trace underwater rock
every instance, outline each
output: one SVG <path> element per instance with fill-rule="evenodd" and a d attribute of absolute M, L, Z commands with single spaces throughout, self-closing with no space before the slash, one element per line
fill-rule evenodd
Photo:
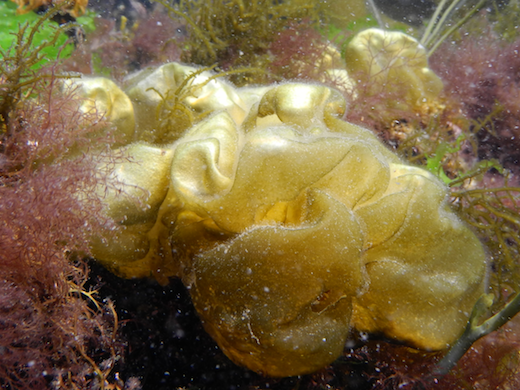
<path fill-rule="evenodd" d="M 334 361 L 341 354 L 351 329 L 373 332 L 421 349 L 445 349 L 462 334 L 473 305 L 485 289 L 486 261 L 484 250 L 475 235 L 459 220 L 447 203 L 447 189 L 436 177 L 422 169 L 405 164 L 376 138 L 370 131 L 341 120 L 347 104 L 339 92 L 325 86 L 292 83 L 259 88 L 235 88 L 213 74 L 177 64 L 168 64 L 130 78 L 126 91 L 134 109 L 126 109 L 127 116 L 135 118 L 134 142 L 126 148 L 132 160 L 116 164 L 113 175 L 118 184 L 101 190 L 108 214 L 121 224 L 119 233 L 101 232 L 91 243 L 96 259 L 118 275 L 128 278 L 153 276 L 165 284 L 169 277 L 181 277 L 191 292 L 194 305 L 207 330 L 230 359 L 253 370 L 271 376 L 289 376 L 310 373 Z M 78 84 L 89 98 L 88 83 L 86 77 Z M 114 90 L 107 95 L 119 96 L 115 84 L 105 84 Z M 186 130 L 179 132 L 176 123 L 180 117 Z M 130 123 L 118 113 L 118 123 Z"/>

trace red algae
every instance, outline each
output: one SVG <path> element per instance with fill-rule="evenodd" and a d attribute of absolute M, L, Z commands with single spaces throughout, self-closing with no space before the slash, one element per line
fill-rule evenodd
<path fill-rule="evenodd" d="M 482 159 L 497 159 L 507 168 L 517 173 L 520 160 L 520 92 L 520 62 L 519 58 L 520 40 L 510 43 L 501 40 L 490 31 L 488 34 L 477 38 L 470 34 L 464 35 L 460 42 L 444 44 L 432 57 L 432 67 L 445 83 L 445 91 L 450 104 L 455 106 L 467 119 L 473 121 L 474 129 L 479 140 L 478 156 Z"/>
<path fill-rule="evenodd" d="M 107 368 L 112 365 L 119 347 L 115 339 L 115 313 L 109 300 L 103 304 L 97 301 L 95 291 L 87 290 L 88 268 L 83 260 L 71 261 L 71 252 L 88 253 L 87 238 L 92 231 L 111 222 L 102 214 L 100 200 L 94 193 L 96 186 L 106 180 L 105 173 L 97 170 L 96 165 L 99 161 L 114 158 L 104 151 L 98 153 L 70 155 L 74 149 L 92 150 L 101 139 L 91 136 L 106 125 L 97 113 L 80 113 L 78 100 L 72 91 L 59 92 L 57 79 L 53 77 L 32 84 L 29 94 L 35 98 L 21 100 L 9 114 L 9 120 L 2 135 L 0 154 L 0 353 L 0 385 L 12 389 L 44 389 L 50 386 L 84 388 L 102 385 L 110 370 L 98 368 L 104 361 Z"/>
<path fill-rule="evenodd" d="M 335 68 L 340 68 L 345 65 L 338 52 L 334 53 L 333 44 L 324 39 L 322 35 L 312 28 L 312 23 L 308 20 L 304 20 L 299 23 L 291 22 L 283 30 L 276 33 L 276 40 L 270 43 L 268 50 L 273 59 L 269 66 L 269 73 L 286 80 L 318 80 L 329 81 L 328 85 L 334 83 L 327 79 L 326 72 Z M 330 53 L 336 54 L 336 56 L 330 55 Z"/>
<path fill-rule="evenodd" d="M 130 26 L 118 26 L 115 20 L 98 18 L 94 20 L 96 29 L 61 66 L 62 70 L 80 72 L 84 74 L 108 74 L 119 81 L 131 72 L 149 66 L 171 61 L 179 61 L 181 54 L 180 46 L 183 42 L 185 26 L 179 21 L 174 21 L 164 14 L 155 10 L 144 14 Z"/>

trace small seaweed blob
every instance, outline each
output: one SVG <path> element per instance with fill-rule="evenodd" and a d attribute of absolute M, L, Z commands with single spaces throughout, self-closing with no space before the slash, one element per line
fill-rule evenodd
<path fill-rule="evenodd" d="M 363 95 L 372 95 L 394 93 L 396 101 L 392 104 L 405 110 L 411 108 L 416 110 L 420 107 L 437 99 L 443 88 L 442 80 L 429 68 L 426 50 L 417 40 L 410 36 L 401 32 L 393 32 L 372 28 L 355 35 L 345 49 L 345 59 L 349 73 L 359 79 L 361 89 L 359 93 Z M 363 88 L 369 88 L 369 91 L 362 91 Z M 391 104 L 386 100 L 385 104 Z"/>

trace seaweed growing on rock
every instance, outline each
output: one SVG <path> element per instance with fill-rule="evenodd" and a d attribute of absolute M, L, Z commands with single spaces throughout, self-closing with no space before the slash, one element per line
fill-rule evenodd
<path fill-rule="evenodd" d="M 452 201 L 463 217 L 477 226 L 483 242 L 493 249 L 493 257 L 497 259 L 494 254 L 509 251 L 510 255 L 510 262 L 515 268 L 518 255 L 516 248 L 517 244 L 514 238 L 519 226 L 515 220 L 518 214 L 514 204 L 518 198 L 514 185 L 513 178 L 504 183 L 504 192 L 500 188 L 488 190 L 482 187 L 491 185 L 498 186 L 500 181 L 497 174 L 492 176 L 487 172 L 492 166 L 503 172 L 498 165 L 485 162 L 478 162 L 474 152 L 477 144 L 474 130 L 480 126 L 485 126 L 486 120 L 471 121 L 466 118 L 460 118 L 454 109 L 444 107 L 445 101 L 441 98 L 426 110 L 418 109 L 411 109 L 412 104 L 407 104 L 400 110 L 394 110 L 390 114 L 380 118 L 373 118 L 385 140 L 399 151 L 408 159 L 425 166 L 432 172 L 441 177 L 444 182 L 452 187 Z M 54 183 L 51 187 L 56 194 L 60 194 L 61 184 L 56 184 L 56 177 L 50 174 L 44 177 L 41 182 L 30 180 L 27 172 L 42 174 L 52 169 L 51 159 L 57 165 L 56 170 L 52 171 L 58 174 L 63 167 L 68 167 L 68 175 L 76 176 L 76 168 L 69 164 L 73 161 L 80 167 L 82 163 L 86 163 L 85 174 L 94 175 L 85 180 L 93 180 L 99 172 L 92 171 L 90 164 L 87 160 L 93 157 L 91 162 L 95 163 L 99 162 L 97 151 L 93 153 L 89 153 L 81 159 L 72 159 L 69 152 L 67 159 L 63 154 L 64 148 L 79 148 L 73 144 L 79 142 L 81 148 L 85 146 L 94 150 L 97 146 L 94 139 L 99 140 L 103 131 L 97 132 L 92 128 L 90 133 L 87 116 L 76 116 L 77 109 L 72 101 L 67 104 L 59 101 L 59 94 L 49 94 L 54 99 L 52 105 L 43 105 L 40 112 L 51 111 L 53 116 L 57 109 L 64 112 L 65 117 L 71 117 L 70 122 L 86 119 L 85 126 L 80 126 L 79 131 L 71 134 L 70 139 L 60 137 L 61 131 L 42 133 L 47 135 L 56 134 L 59 139 L 65 139 L 64 147 L 40 148 L 46 142 L 40 141 L 44 136 L 37 131 L 45 126 L 36 126 L 32 129 L 30 123 L 36 123 L 40 120 L 39 116 L 30 114 L 32 107 L 25 104 L 27 95 L 23 95 L 17 108 L 21 112 L 25 110 L 26 114 L 11 116 L 20 120 L 18 124 L 13 121 L 13 128 L 20 129 L 20 137 L 14 136 L 11 141 L 4 143 L 10 148 L 6 155 L 15 156 L 19 153 L 19 158 L 6 158 L 7 164 L 5 168 L 9 174 L 5 176 L 6 183 L 13 186 L 23 182 L 31 183 L 27 188 L 39 188 L 45 184 Z M 168 91 L 161 90 L 157 87 L 143 89 L 149 95 L 153 95 L 157 104 L 156 110 L 148 110 L 148 116 L 146 121 L 151 126 L 149 134 L 141 134 L 140 145 L 134 148 L 150 149 L 150 145 L 144 146 L 144 142 L 160 144 L 162 148 L 173 144 L 184 131 L 190 132 L 190 141 L 193 145 L 200 141 L 200 134 L 203 130 L 196 134 L 189 131 L 219 112 L 219 110 L 198 111 L 187 104 L 187 98 L 191 99 L 203 96 L 196 88 L 183 88 L 182 82 Z M 367 387 L 386 388 L 406 388 L 423 386 L 428 389 L 430 384 L 426 382 L 425 373 L 429 367 L 429 358 L 435 360 L 435 356 L 420 356 L 415 351 L 404 348 L 393 356 L 391 352 L 398 350 L 383 342 L 370 342 L 366 349 L 362 347 L 355 352 L 346 351 L 346 358 L 357 353 L 360 357 L 366 351 L 367 359 L 359 358 L 354 364 L 363 365 L 366 369 L 361 375 Z M 321 74 L 320 54 L 325 53 L 324 46 L 319 46 L 327 40 L 321 38 L 310 25 L 304 28 L 305 24 L 293 21 L 274 37 L 267 52 L 277 59 L 283 59 L 288 66 L 278 63 L 284 67 L 282 77 L 287 78 L 299 78 L 302 73 L 306 79 L 321 80 Z M 180 221 L 182 228 L 174 233 L 180 237 L 176 242 L 186 243 L 195 247 L 200 243 L 209 247 L 211 243 L 201 241 L 196 243 L 190 241 L 194 234 L 204 229 L 209 233 L 203 237 L 208 241 L 213 240 L 222 233 L 209 222 L 205 214 L 199 219 L 195 212 L 199 212 L 201 208 L 195 208 L 194 214 L 184 213 L 179 220 L 165 219 L 160 220 L 165 226 L 172 225 Z M 340 388 L 350 386 L 352 382 L 346 379 L 341 383 L 342 366 L 340 362 L 313 375 L 300 379 L 280 380 L 278 388 L 282 388 L 283 383 L 302 388 L 318 388 L 319 386 L 331 388 Z M 491 278 L 496 292 L 504 302 L 516 287 L 515 281 L 509 274 L 512 268 L 507 268 L 508 263 L 501 263 L 502 260 L 496 260 L 493 270 L 502 275 L 499 282 L 496 276 Z M 283 222 L 287 224 L 287 220 L 281 221 L 284 215 L 285 205 L 277 203 L 273 208 L 269 209 L 264 213 L 259 213 L 257 217 L 275 225 L 281 231 Z M 74 237 L 67 232 L 63 233 L 63 240 L 57 243 L 67 250 L 80 250 L 82 246 L 81 242 L 76 245 L 74 241 L 75 233 L 71 230 Z M 509 349 L 505 348 L 497 348 L 496 355 L 507 354 L 500 362 L 509 366 L 514 362 L 513 357 L 518 348 L 516 344 Z M 322 309 L 333 297 L 327 290 L 314 302 L 312 307 L 318 310 Z M 38 220 L 43 219 L 48 220 L 47 213 L 38 196 L 42 195 L 54 195 L 54 192 L 39 192 L 37 198 L 34 202 L 41 211 Z M 83 201 L 90 196 L 88 184 L 79 190 L 70 184 L 62 184 L 72 192 L 83 193 Z M 220 153 L 215 159 L 206 158 L 201 165 L 207 169 L 206 173 L 211 171 L 212 163 L 216 161 L 221 164 L 224 153 Z M 151 341 L 160 340 L 162 345 L 163 340 L 159 337 L 151 338 L 145 337 L 141 344 L 143 348 L 147 347 L 154 355 L 158 349 L 148 345 Z M 183 187 L 184 193 L 203 183 L 208 184 L 208 176 L 204 176 L 202 180 L 193 181 Z M 271 109 L 268 104 L 261 107 L 263 116 L 260 121 L 270 120 Z M 302 43 L 303 50 L 299 51 L 300 47 L 293 47 L 285 53 L 284 46 L 294 38 L 295 42 Z M 375 97 L 380 99 L 378 103 L 383 107 L 384 103 L 398 94 L 390 93 Z M 301 59 L 312 58 L 307 66 L 301 67 L 301 61 L 289 63 L 294 54 Z M 193 166 L 200 167 L 200 164 L 193 164 L 194 161 L 202 161 L 203 154 L 196 154 L 196 158 L 187 159 L 186 166 Z M 117 66 L 116 72 L 123 70 L 117 74 L 122 75 L 129 69 L 128 64 L 121 61 Z M 156 268 L 156 275 L 162 282 L 167 283 L 167 277 L 159 278 L 168 269 Z M 169 248 L 168 235 L 158 235 L 161 244 L 167 243 L 162 249 Z M 129 30 L 117 35 L 116 39 L 126 40 L 133 30 Z M 302 122 L 298 115 L 281 117 L 292 120 L 300 126 Z M 121 223 L 130 231 L 129 227 L 132 222 L 125 218 L 129 215 L 125 214 L 121 219 Z M 216 80 L 216 76 L 211 76 L 206 85 L 220 85 L 220 80 Z M 35 92 L 40 91 L 40 81 L 44 84 L 45 80 L 38 80 L 30 91 Z M 102 224 L 97 226 L 95 230 L 109 231 L 111 225 L 106 226 Z M 170 373 L 162 372 L 156 378 L 158 383 Z M 151 124 L 160 121 L 163 125 L 159 132 Z M 58 208 L 66 204 L 64 196 L 58 196 L 61 203 L 56 203 Z M 144 108 L 146 102 L 141 99 L 136 99 L 139 103 L 134 106 Z M 357 113 L 370 112 L 371 105 L 368 103 L 365 110 L 359 110 Z M 59 218 L 55 216 L 51 222 L 56 226 L 60 224 Z M 193 78 L 186 81 L 193 81 L 198 74 L 196 69 L 192 69 Z M 53 368 L 59 368 L 61 363 L 52 360 Z M 330 153 L 330 149 L 318 156 L 318 160 Z M 223 375 L 219 371 L 221 366 L 217 363 L 216 376 Z M 238 119 L 233 115 L 233 120 L 237 123 L 243 119 L 239 114 Z M 129 42 L 121 46 L 121 53 L 129 46 Z M 248 121 L 245 128 L 250 132 L 253 128 Z M 148 308 L 151 316 L 155 316 L 156 311 L 152 308 Z M 50 243 L 57 236 L 46 235 Z M 24 296 L 13 289 L 12 296 Z M 242 81 L 251 82 L 258 79 L 254 78 L 242 79 Z M 508 373 L 508 377 L 512 384 L 514 373 Z M 240 113 L 240 109 L 251 109 L 246 105 L 235 111 Z M 89 133 L 88 137 L 83 137 L 83 129 Z M 38 226 L 54 231 L 46 225 L 42 224 Z M 493 237 L 506 237 L 501 242 Z M 174 352 L 170 348 L 169 353 L 181 354 L 178 350 Z M 423 357 L 427 360 L 423 367 L 421 360 Z M 71 215 L 72 223 L 74 215 L 64 212 L 63 215 Z M 227 61 L 228 57 L 223 56 L 221 61 Z M 181 148 L 177 148 L 175 152 L 182 153 Z M 63 178 L 59 183 L 65 183 L 67 178 Z M 172 336 L 166 330 L 165 337 Z M 202 262 L 200 255 L 195 261 Z M 171 155 L 172 153 L 164 151 L 164 155 Z M 179 252 L 170 254 L 174 256 L 179 256 Z M 149 304 L 146 298 L 141 298 L 145 303 Z M 497 376 L 497 385 L 502 378 Z M 319 70 L 312 69 L 314 63 Z M 498 300 L 494 312 L 499 308 Z M 220 184 L 225 183 L 225 177 L 221 180 Z M 111 364 L 112 360 L 108 357 L 107 362 Z M 210 368 L 202 374 L 210 373 Z M 179 385 L 171 381 L 173 387 Z M 129 170 L 136 167 L 128 165 Z M 18 307 L 20 313 L 25 309 Z M 98 378 L 102 377 L 104 373 L 98 374 Z M 72 288 L 73 295 L 78 293 Z M 208 141 L 207 145 L 211 145 L 213 141 Z M 104 180 L 102 176 L 97 175 L 99 179 Z M 189 379 L 185 379 L 185 383 L 190 383 Z M 260 57 L 265 53 L 260 50 Z M 297 177 L 301 172 L 291 176 Z M 360 83 L 359 87 L 367 86 Z M 177 185 L 180 178 L 176 177 Z M 290 204 L 289 210 L 295 205 Z M 76 207 L 71 202 L 71 208 Z M 239 210 L 244 210 L 248 207 L 243 207 Z M 94 214 L 100 211 L 94 209 Z M 165 361 L 170 361 L 167 355 Z M 493 368 L 487 371 L 493 373 Z M 201 75 L 205 71 L 200 69 Z M 268 292 L 263 289 L 262 294 Z M 304 93 L 297 96 L 306 96 Z M 73 197 L 72 201 L 79 200 Z M 90 384 L 97 385 L 96 381 Z M 46 247 L 42 246 L 44 253 Z M 138 369 L 144 370 L 140 365 Z M 249 121 L 254 116 L 249 116 Z M 491 183 L 494 178 L 496 183 Z M 12 226 L 17 227 L 16 222 Z M 181 251 L 186 249 L 184 245 Z M 7 292 L 7 288 L 1 288 Z M 248 37 L 243 38 L 246 42 Z M 391 134 L 385 133 L 390 130 Z M 173 206 L 178 207 L 175 202 Z M 41 88 L 47 91 L 46 87 Z M 469 378 L 468 383 L 473 379 Z M 168 177 L 166 172 L 164 177 Z M 232 274 L 237 272 L 228 272 Z M 146 355 L 143 360 L 147 359 Z"/>
<path fill-rule="evenodd" d="M 182 0 L 176 4 L 163 0 L 156 1 L 167 8 L 169 14 L 172 18 L 185 21 L 188 34 L 181 59 L 189 63 L 207 66 L 211 66 L 217 63 L 220 68 L 226 70 L 239 67 L 252 67 L 267 69 L 271 59 L 269 51 L 270 44 L 275 41 L 278 33 L 284 31 L 287 25 L 305 20 L 314 26 L 327 23 L 329 17 L 327 4 L 323 2 L 318 3 L 305 0 L 293 0 L 276 3 L 269 0 L 257 0 L 245 2 L 239 0 L 221 1 L 204 1 L 200 0 L 192 1 Z M 240 75 L 232 80 L 239 84 L 252 84 L 263 80 L 260 74 L 253 78 L 244 75 Z"/>
<path fill-rule="evenodd" d="M 194 304 L 208 331 L 230 359 L 253 370 L 271 376 L 289 376 L 313 372 L 339 357 L 350 328 L 384 335 L 420 348 L 442 349 L 459 337 L 472 306 L 484 291 L 485 255 L 478 240 L 448 209 L 444 185 L 428 172 L 402 163 L 368 131 L 339 119 L 345 112 L 345 102 L 338 91 L 319 85 L 295 84 L 237 89 L 210 73 L 174 63 L 135 76 L 126 92 L 137 109 L 124 111 L 137 122 L 137 139 L 148 132 L 157 133 L 154 114 L 163 110 L 164 90 L 179 93 L 188 108 L 214 111 L 178 136 L 175 123 L 166 129 L 174 139 L 151 139 L 131 145 L 128 152 L 141 162 L 138 169 L 124 164 L 115 168 L 119 178 L 131 188 L 147 188 L 146 207 L 131 208 L 107 195 L 106 208 L 127 228 L 105 244 L 92 243 L 95 258 L 117 274 L 127 278 L 152 276 L 165 285 L 170 277 L 181 277 L 190 288 Z M 184 86 L 189 86 L 189 96 L 183 96 Z M 446 277 L 453 281 L 448 285 L 440 280 Z M 447 315 L 447 305 L 454 310 Z"/>

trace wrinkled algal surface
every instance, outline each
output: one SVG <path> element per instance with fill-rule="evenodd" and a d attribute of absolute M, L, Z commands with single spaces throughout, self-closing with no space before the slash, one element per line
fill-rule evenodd
<path fill-rule="evenodd" d="M 447 189 L 429 172 L 406 164 L 383 146 L 370 131 L 341 120 L 346 103 L 338 92 L 324 86 L 294 83 L 268 87 L 237 89 L 208 72 L 200 72 L 185 83 L 190 93 L 183 95 L 179 86 L 196 69 L 172 63 L 141 73 L 130 79 L 124 93 L 114 84 L 102 78 L 73 79 L 117 127 L 132 161 L 118 163 L 113 175 L 123 183 L 119 191 L 109 191 L 104 199 L 107 211 L 124 228 L 116 238 L 92 237 L 94 257 L 114 272 L 126 278 L 152 276 L 165 284 L 168 277 L 180 276 L 191 291 L 192 299 L 205 327 L 232 361 L 270 376 L 288 376 L 311 372 L 335 360 L 341 353 L 351 328 L 380 334 L 422 349 L 444 349 L 461 335 L 475 301 L 484 291 L 486 264 L 484 250 L 475 235 L 455 216 L 446 203 Z M 194 125 L 179 115 L 164 116 L 169 120 L 158 121 L 162 114 L 183 111 L 199 119 Z"/>

